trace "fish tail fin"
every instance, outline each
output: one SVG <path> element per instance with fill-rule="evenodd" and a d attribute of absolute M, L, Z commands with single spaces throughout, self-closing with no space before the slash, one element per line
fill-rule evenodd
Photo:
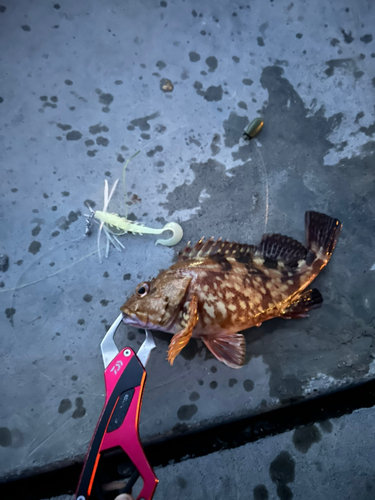
<path fill-rule="evenodd" d="M 308 317 L 308 312 L 314 309 L 320 308 L 323 302 L 322 294 L 316 289 L 310 289 L 298 295 L 288 307 L 282 312 L 280 316 L 286 319 L 301 318 Z"/>
<path fill-rule="evenodd" d="M 216 336 L 208 337 L 210 336 L 203 336 L 201 337 L 206 346 L 217 359 L 232 368 L 238 369 L 243 365 L 245 360 L 246 344 L 244 336 L 241 334 L 227 334 L 223 333 Z"/>
<path fill-rule="evenodd" d="M 306 237 L 308 244 L 307 264 L 311 264 L 313 261 L 317 260 L 321 261 L 322 266 L 326 265 L 330 259 L 341 231 L 342 225 L 339 220 L 318 212 L 307 211 L 305 215 L 305 223 Z"/>

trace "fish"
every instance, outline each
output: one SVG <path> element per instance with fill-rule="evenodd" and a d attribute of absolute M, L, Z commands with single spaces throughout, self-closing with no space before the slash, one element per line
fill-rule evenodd
<path fill-rule="evenodd" d="M 229 367 L 237 369 L 244 365 L 246 347 L 244 335 L 239 332 L 261 324 L 265 321 L 278 317 L 287 319 L 307 317 L 311 310 L 321 307 L 323 299 L 318 289 L 308 288 L 310 284 L 330 260 L 342 228 L 340 220 L 318 212 L 306 211 L 305 219 L 306 246 L 292 238 L 281 234 L 264 234 L 258 246 L 226 241 L 202 238 L 193 246 L 188 245 L 179 255 L 177 262 L 159 273 L 157 277 L 139 284 L 134 293 L 121 307 L 124 323 L 136 327 L 167 332 L 173 335 L 168 350 L 167 358 L 171 366 L 176 357 L 192 338 L 201 339 L 214 356 Z"/>

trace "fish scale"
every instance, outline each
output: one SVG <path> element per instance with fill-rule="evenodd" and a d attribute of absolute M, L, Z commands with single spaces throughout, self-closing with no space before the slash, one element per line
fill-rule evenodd
<path fill-rule="evenodd" d="M 305 212 L 307 247 L 290 237 L 279 234 L 265 234 L 257 246 L 226 241 L 201 238 L 193 247 L 189 244 L 179 255 L 178 261 L 151 281 L 139 284 L 136 291 L 122 307 L 124 322 L 134 326 L 165 331 L 173 335 L 168 352 L 168 359 L 171 363 L 192 337 L 200 338 L 217 358 L 234 369 L 243 366 L 245 355 L 245 337 L 238 332 L 250 328 L 275 317 L 294 318 L 306 317 L 309 311 L 321 306 L 323 300 L 317 289 L 305 290 L 330 259 L 342 227 L 339 220 L 316 212 Z"/>

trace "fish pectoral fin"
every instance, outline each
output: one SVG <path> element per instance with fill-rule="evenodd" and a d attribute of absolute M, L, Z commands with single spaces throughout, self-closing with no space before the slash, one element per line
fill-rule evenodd
<path fill-rule="evenodd" d="M 320 308 L 323 302 L 322 294 L 316 289 L 310 289 L 298 295 L 295 299 L 287 308 L 283 310 L 280 316 L 287 319 L 308 317 L 307 313 L 311 310 L 315 309 Z"/>
<path fill-rule="evenodd" d="M 198 299 L 196 295 L 193 295 L 190 301 L 189 306 L 189 312 L 188 310 L 189 317 L 188 322 L 185 328 L 173 336 L 168 349 L 168 354 L 167 359 L 172 366 L 174 361 L 176 357 L 187 344 L 191 338 L 192 332 L 194 327 L 198 321 L 197 306 L 198 308 Z"/>
<path fill-rule="evenodd" d="M 216 336 L 202 336 L 202 339 L 206 346 L 218 360 L 230 367 L 237 369 L 243 366 L 245 360 L 246 346 L 244 335 L 240 334 L 227 334 L 223 333 Z"/>

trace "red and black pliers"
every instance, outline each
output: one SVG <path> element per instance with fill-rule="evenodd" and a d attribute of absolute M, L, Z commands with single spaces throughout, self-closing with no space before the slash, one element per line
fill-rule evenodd
<path fill-rule="evenodd" d="M 123 318 L 121 313 L 108 331 L 101 343 L 101 350 L 105 369 L 104 374 L 106 390 L 105 404 L 100 417 L 88 450 L 76 493 L 76 500 L 111 500 L 121 493 L 129 493 L 140 475 L 143 480 L 143 486 L 136 500 L 152 500 L 158 481 L 144 453 L 139 436 L 139 420 L 146 375 L 145 367 L 155 343 L 152 334 L 146 330 L 146 338 L 137 353 L 127 346 L 119 352 L 114 341 L 114 335 Z M 130 478 L 126 483 L 118 478 L 117 471 L 113 457 L 119 455 L 124 459 L 124 453 L 133 471 Z M 115 472 L 116 478 L 111 477 L 111 472 Z"/>

